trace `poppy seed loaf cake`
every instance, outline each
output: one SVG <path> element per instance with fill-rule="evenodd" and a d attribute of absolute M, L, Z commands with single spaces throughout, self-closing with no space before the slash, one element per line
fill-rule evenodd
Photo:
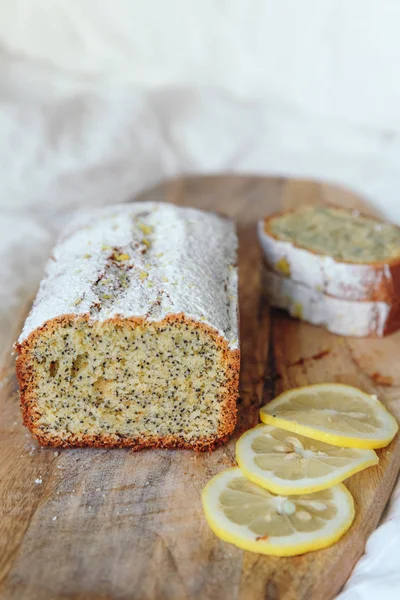
<path fill-rule="evenodd" d="M 234 223 L 228 218 L 204 211 L 161 203 L 133 203 L 79 213 L 66 228 L 47 266 L 46 273 L 17 345 L 17 369 L 24 422 L 43 445 L 59 446 L 156 447 L 210 449 L 225 440 L 233 431 L 236 421 L 239 368 L 237 269 L 236 264 L 237 238 Z"/>
<path fill-rule="evenodd" d="M 259 238 L 267 265 L 278 274 L 323 293 L 343 299 L 376 302 L 384 302 L 390 305 L 398 303 L 400 296 L 400 228 L 392 224 L 359 213 L 359 212 L 333 206 L 305 206 L 272 215 L 260 221 L 258 226 Z"/>

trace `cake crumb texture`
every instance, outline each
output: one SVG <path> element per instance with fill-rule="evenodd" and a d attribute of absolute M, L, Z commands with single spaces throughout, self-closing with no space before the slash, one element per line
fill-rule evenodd
<path fill-rule="evenodd" d="M 400 257 L 400 229 L 391 223 L 381 222 L 376 219 L 362 215 L 357 211 L 351 211 L 335 207 L 323 206 L 306 206 L 276 216 L 270 219 L 268 223 L 271 233 L 279 239 L 290 242 L 323 255 L 328 255 L 337 260 L 342 260 L 357 263 L 368 263 L 380 261 L 386 261 Z"/>
<path fill-rule="evenodd" d="M 392 224 L 362 214 L 356 211 L 329 205 L 325 206 L 304 206 L 274 214 L 260 220 L 258 224 L 258 234 L 266 265 L 279 274 L 308 287 L 331 296 L 347 300 L 381 302 L 394 306 L 400 296 L 400 228 Z"/>

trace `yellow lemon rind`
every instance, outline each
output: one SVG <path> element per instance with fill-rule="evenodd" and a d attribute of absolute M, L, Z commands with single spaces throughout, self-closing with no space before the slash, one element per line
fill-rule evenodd
<path fill-rule="evenodd" d="M 265 412 L 261 408 L 260 413 L 260 418 L 262 422 L 288 431 L 302 435 L 309 438 L 336 446 L 360 449 L 377 449 L 385 447 L 390 444 L 397 432 L 398 426 L 393 434 L 385 438 L 370 439 L 351 437 L 344 435 L 325 431 L 291 421 L 283 419 L 279 417 L 275 417 L 270 414 Z"/>
<path fill-rule="evenodd" d="M 372 459 L 358 465 L 339 476 L 335 477 L 324 483 L 322 482 L 311 485 L 311 484 L 303 486 L 290 486 L 278 483 L 267 476 L 263 477 L 249 470 L 243 463 L 243 462 L 237 454 L 236 459 L 241 470 L 247 479 L 265 489 L 279 495 L 294 495 L 311 493 L 328 489 L 342 482 L 351 476 L 371 466 L 375 466 L 379 463 L 379 459 L 377 455 Z"/>
<path fill-rule="evenodd" d="M 219 526 L 217 521 L 212 514 L 207 502 L 207 494 L 208 490 L 212 485 L 216 478 L 225 473 L 227 471 L 223 471 L 208 482 L 202 493 L 202 502 L 205 515 L 208 525 L 216 536 L 223 541 L 231 544 L 243 550 L 259 554 L 282 557 L 289 557 L 303 554 L 309 552 L 327 548 L 339 541 L 349 529 L 354 521 L 355 513 L 354 501 L 352 496 L 342 482 L 338 484 L 342 489 L 346 496 L 350 509 L 350 513 L 348 519 L 331 535 L 319 538 L 312 542 L 294 545 L 295 546 L 280 546 L 276 544 L 272 544 L 265 540 L 254 541 L 244 540 L 224 529 Z M 240 469 L 234 468 L 228 470 L 238 470 Z"/>
<path fill-rule="evenodd" d="M 260 418 L 262 422 L 268 424 L 324 442 L 337 446 L 361 449 L 377 449 L 385 447 L 392 441 L 399 429 L 399 425 L 396 419 L 374 395 L 368 394 L 359 389 L 349 385 L 338 383 L 320 383 L 297 387 L 283 392 L 276 397 L 264 407 L 260 408 Z M 303 392 L 307 389 L 316 389 L 314 388 L 323 389 L 340 389 L 353 392 L 355 390 L 358 394 L 367 398 L 373 398 L 378 406 L 380 411 L 385 414 L 388 421 L 392 425 L 390 435 L 384 438 L 357 438 L 336 433 L 325 431 L 283 419 L 279 417 L 275 417 L 268 412 L 264 412 L 264 409 L 273 407 L 281 404 L 281 400 L 288 397 L 296 395 L 296 392 Z"/>

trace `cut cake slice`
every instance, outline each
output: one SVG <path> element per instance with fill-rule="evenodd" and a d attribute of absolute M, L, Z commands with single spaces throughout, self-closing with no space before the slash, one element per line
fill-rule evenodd
<path fill-rule="evenodd" d="M 346 336 L 375 337 L 381 337 L 397 330 L 400 326 L 400 302 L 393 306 L 384 302 L 366 301 L 353 301 L 334 297 L 301 284 L 293 280 L 278 274 L 263 265 L 263 291 L 266 298 L 271 305 L 288 311 L 292 316 L 316 325 L 324 326 L 330 332 Z"/>
<path fill-rule="evenodd" d="M 272 215 L 258 222 L 259 238 L 267 265 L 276 272 L 314 290 L 348 300 L 364 300 L 395 305 L 400 299 L 400 227 L 363 215 L 358 212 L 332 206 L 306 206 Z"/>

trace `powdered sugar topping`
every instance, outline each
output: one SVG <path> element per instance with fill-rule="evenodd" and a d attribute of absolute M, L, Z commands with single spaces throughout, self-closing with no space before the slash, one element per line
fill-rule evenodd
<path fill-rule="evenodd" d="M 228 341 L 231 348 L 238 348 L 237 289 L 237 273 L 236 262 L 237 240 L 234 223 L 230 219 L 196 209 L 179 207 L 170 204 L 145 202 L 120 205 L 78 213 L 67 227 L 49 262 L 36 299 L 19 340 L 24 341 L 30 333 L 50 319 L 66 314 L 89 315 L 91 319 L 102 321 L 118 315 L 124 317 L 139 316 L 154 321 L 160 321 L 170 314 L 183 313 L 214 328 Z"/>

